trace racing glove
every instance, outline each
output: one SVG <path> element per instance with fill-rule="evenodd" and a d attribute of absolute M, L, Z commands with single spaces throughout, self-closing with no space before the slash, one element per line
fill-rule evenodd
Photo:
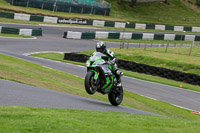
<path fill-rule="evenodd" d="M 114 65 L 116 61 L 115 57 L 114 59 L 113 59 L 109 61 L 108 61 L 110 65 Z"/>

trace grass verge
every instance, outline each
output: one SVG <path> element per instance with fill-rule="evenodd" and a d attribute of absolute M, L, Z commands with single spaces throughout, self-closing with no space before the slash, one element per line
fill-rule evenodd
<path fill-rule="evenodd" d="M 0 37 L 11 37 L 24 38 L 33 38 L 29 36 L 20 35 L 10 34 L 6 34 L 0 33 Z"/>
<path fill-rule="evenodd" d="M 186 89 L 192 90 L 200 92 L 200 87 L 198 86 L 176 81 L 170 80 L 156 76 L 153 76 L 139 73 L 123 70 L 125 76 L 127 76 L 135 78 L 144 80 L 149 81 L 150 81 L 163 84 L 177 87 L 180 87 L 181 84 L 183 88 Z M 33 54 L 30 56 L 40 57 L 42 58 L 54 60 L 64 62 L 80 65 L 85 66 L 85 63 L 76 62 L 65 60 L 63 60 L 64 54 L 58 53 L 39 53 L 37 54 Z"/>
<path fill-rule="evenodd" d="M 200 120 L 190 120 L 175 118 L 160 117 L 144 115 L 140 115 L 124 113 L 109 112 L 99 111 L 73 110 L 75 109 L 44 109 L 40 108 L 20 107 L 0 107 L 0 132 L 44 132 L 58 132 L 60 133 L 65 132 L 72 133 L 79 132 L 86 133 L 91 132 L 100 133 L 104 132 L 105 133 L 111 133 L 134 132 L 160 132 L 158 133 L 170 132 L 193 133 L 200 132 L 200 126 L 199 128 Z"/>
<path fill-rule="evenodd" d="M 152 42 L 152 44 L 166 44 L 167 44 L 167 43 L 175 45 L 178 44 L 188 44 L 190 45 L 194 42 L 192 41 L 181 41 L 167 40 L 135 40 L 131 39 L 131 40 L 126 39 L 125 41 L 126 45 L 128 42 L 131 43 L 146 43 L 148 44 L 148 48 Z M 120 39 L 94 39 L 96 40 L 110 42 L 121 42 L 124 40 Z M 200 45 L 200 41 L 195 41 L 194 44 L 199 45 Z M 138 46 L 139 48 L 139 45 Z"/>
<path fill-rule="evenodd" d="M 199 55 L 200 57 L 199 51 L 200 53 L 200 47 L 196 47 L 192 48 L 191 56 L 188 55 L 189 51 L 190 51 L 190 47 L 168 47 L 167 52 L 166 54 L 165 52 L 166 48 L 164 47 L 160 47 L 156 48 L 146 48 L 144 51 L 144 48 L 131 48 L 127 49 L 111 48 L 117 58 L 136 62 L 153 66 L 162 67 L 180 71 L 188 73 L 192 73 L 200 75 L 200 60 Z M 92 51 L 84 51 L 79 53 L 84 54 L 90 55 L 94 52 Z"/>
<path fill-rule="evenodd" d="M 4 23 L 8 23 L 23 24 L 21 23 L 25 24 L 38 25 L 46 25 L 57 26 L 70 27 L 68 26 L 73 27 L 81 27 L 96 28 L 102 29 L 113 30 L 119 30 L 123 31 L 125 29 L 123 28 L 106 27 L 101 27 L 97 26 L 85 25 L 69 24 L 58 24 L 50 23 L 42 22 L 30 21 L 16 20 L 14 19 L 0 18 L 0 22 Z M 158 30 L 142 29 L 126 28 L 126 32 L 140 31 L 143 32 L 156 32 L 160 33 L 158 32 L 167 33 L 191 33 L 195 34 L 196 33 L 198 34 L 199 32 L 192 32 L 188 31 L 184 32 L 179 31 L 163 30 Z M 116 40 L 118 39 L 113 39 Z"/>
<path fill-rule="evenodd" d="M 61 17 L 74 18 L 96 19 L 112 21 L 125 21 L 141 23 L 151 23 L 164 24 L 175 25 L 196 26 L 200 26 L 199 22 L 198 11 L 191 9 L 191 8 L 184 5 L 181 0 L 176 0 L 170 1 L 170 5 L 167 5 L 161 2 L 148 2 L 142 3 L 138 2 L 134 7 L 135 8 L 130 8 L 129 3 L 130 2 L 122 1 L 121 5 L 118 5 L 116 0 L 108 0 L 106 1 L 112 4 L 110 15 L 110 16 L 91 15 L 87 14 L 78 14 L 62 12 L 54 12 L 47 10 L 43 10 L 35 8 L 30 8 L 15 6 L 13 6 L 9 4 L 4 0 L 0 0 L 0 9 L 5 10 L 7 10 L 15 12 L 20 12 L 33 14 L 48 15 Z"/>
<path fill-rule="evenodd" d="M 0 54 L 0 78 L 6 79 L 39 87 L 44 88 L 46 88 L 71 94 L 97 99 L 97 100 L 108 101 L 108 98 L 104 95 L 99 94 L 91 95 L 93 96 L 87 94 L 84 89 L 84 80 L 81 78 L 62 72 L 44 67 L 18 59 Z M 164 102 L 150 99 L 136 94 L 125 91 L 124 92 L 124 99 L 122 105 L 155 113 L 170 117 L 171 118 L 178 118 L 192 120 L 200 120 L 200 116 L 195 114 L 192 114 L 191 111 L 179 108 Z"/>

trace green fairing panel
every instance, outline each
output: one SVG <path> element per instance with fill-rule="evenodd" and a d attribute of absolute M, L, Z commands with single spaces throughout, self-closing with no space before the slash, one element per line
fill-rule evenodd
<path fill-rule="evenodd" d="M 108 77 L 106 77 L 106 83 L 102 88 L 102 89 L 106 89 L 110 90 L 113 84 L 113 76 L 111 76 L 111 80 L 110 82 L 110 78 Z M 108 87 L 109 84 L 111 85 L 109 86 Z M 111 82 L 111 84 L 110 83 Z"/>
<path fill-rule="evenodd" d="M 113 76 L 111 76 L 111 81 L 112 79 L 111 83 L 112 82 L 108 88 L 105 88 L 109 90 L 110 90 L 113 84 Z"/>
<path fill-rule="evenodd" d="M 98 73 L 94 70 L 89 70 L 95 73 L 94 78 L 94 80 L 97 80 L 98 76 Z"/>

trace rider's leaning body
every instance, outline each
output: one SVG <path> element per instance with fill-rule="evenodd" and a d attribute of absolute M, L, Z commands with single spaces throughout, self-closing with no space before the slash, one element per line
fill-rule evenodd
<path fill-rule="evenodd" d="M 115 56 L 114 57 L 114 52 L 108 49 L 106 49 L 106 45 L 105 42 L 101 41 L 99 42 L 97 42 L 96 49 L 97 52 L 100 52 L 104 54 L 109 57 L 109 64 L 113 66 L 113 70 L 112 71 L 115 75 L 117 79 L 118 84 L 117 85 L 117 86 L 121 86 L 121 78 L 120 78 L 123 74 L 118 68 L 116 62 L 117 60 Z"/>

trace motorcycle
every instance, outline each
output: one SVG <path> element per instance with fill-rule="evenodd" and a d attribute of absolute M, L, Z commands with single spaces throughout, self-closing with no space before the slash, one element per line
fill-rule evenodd
<path fill-rule="evenodd" d="M 106 56 L 102 53 L 98 52 L 94 52 L 92 56 L 86 61 L 87 71 L 87 73 L 85 77 L 85 89 L 87 93 L 91 95 L 95 93 L 96 92 L 98 92 L 102 94 L 108 94 L 108 98 L 110 103 L 115 106 L 117 106 L 122 103 L 123 97 L 123 87 L 121 86 L 117 86 L 117 80 L 115 76 L 112 72 L 113 66 L 109 64 L 109 60 L 108 62 L 109 57 Z"/>

